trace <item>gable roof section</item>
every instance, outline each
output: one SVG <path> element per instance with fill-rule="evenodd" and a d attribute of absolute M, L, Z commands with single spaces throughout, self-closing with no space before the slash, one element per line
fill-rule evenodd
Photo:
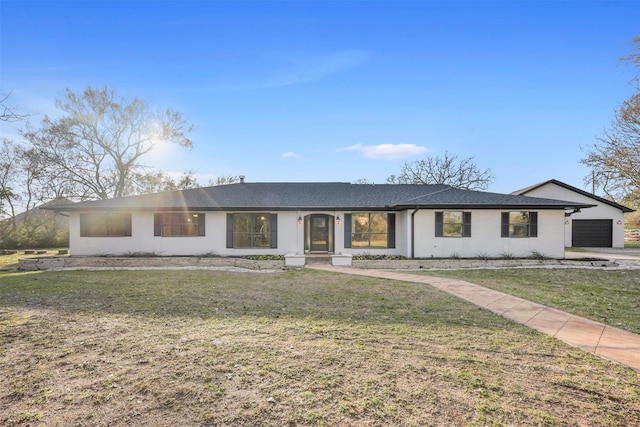
<path fill-rule="evenodd" d="M 54 213 L 49 211 L 56 210 L 63 210 L 57 208 L 61 206 L 66 206 L 73 203 L 73 202 L 65 198 L 58 198 L 34 207 L 28 211 L 25 211 L 15 215 L 13 218 L 8 218 L 0 219 L 0 224 L 10 222 L 23 223 L 28 218 L 37 219 L 52 218 L 59 226 L 67 221 L 67 219 L 59 216 L 53 217 Z"/>
<path fill-rule="evenodd" d="M 436 192 L 423 195 L 398 205 L 398 207 L 410 208 L 411 207 L 421 207 L 439 209 L 455 208 L 474 209 L 543 209 L 586 208 L 594 206 L 588 204 L 535 197 L 466 190 L 450 187 L 446 191 Z"/>
<path fill-rule="evenodd" d="M 195 210 L 332 210 L 398 210 L 415 208 L 502 209 L 549 209 L 584 208 L 592 206 L 581 203 L 540 198 L 457 189 L 446 185 L 371 184 L 329 183 L 237 183 L 233 184 L 103 200 L 82 202 L 63 206 L 52 207 L 51 209 L 68 211 L 89 210 L 149 210 L 160 211 L 190 209 Z"/>
<path fill-rule="evenodd" d="M 579 194 L 583 196 L 588 197 L 595 200 L 599 202 L 613 207 L 619 209 L 624 213 L 634 212 L 634 210 L 625 206 L 580 189 L 572 186 L 568 184 L 562 182 L 555 179 L 551 179 L 534 185 L 529 187 L 512 192 L 511 194 L 518 195 L 523 195 L 548 184 L 554 184 L 558 186 L 569 190 Z"/>

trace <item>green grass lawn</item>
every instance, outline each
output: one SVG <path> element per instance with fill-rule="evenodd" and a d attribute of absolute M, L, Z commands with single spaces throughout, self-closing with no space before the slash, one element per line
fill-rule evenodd
<path fill-rule="evenodd" d="M 636 333 L 640 333 L 640 270 L 600 270 L 578 269 L 510 269 L 486 270 L 428 271 L 421 274 L 459 278 L 483 286 L 523 298 Z"/>
<path fill-rule="evenodd" d="M 208 271 L 126 271 L 3 273 L 0 281 L 0 425 L 251 425 L 272 426 L 295 425 L 417 425 L 477 426 L 498 425 L 560 426 L 567 425 L 640 425 L 640 375 L 632 370 L 596 357 L 424 285 L 304 270 L 275 273 L 239 273 Z"/>

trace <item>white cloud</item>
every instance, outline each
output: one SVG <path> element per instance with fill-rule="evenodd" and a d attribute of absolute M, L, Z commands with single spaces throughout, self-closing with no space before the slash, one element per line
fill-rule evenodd
<path fill-rule="evenodd" d="M 341 149 L 340 151 L 358 151 L 362 153 L 365 158 L 378 159 L 395 159 L 413 156 L 426 153 L 430 151 L 428 148 L 411 144 L 389 144 L 369 145 L 357 144 L 352 146 Z"/>
<path fill-rule="evenodd" d="M 281 154 L 282 159 L 283 158 L 291 158 L 298 157 L 298 155 L 294 152 L 285 152 Z"/>

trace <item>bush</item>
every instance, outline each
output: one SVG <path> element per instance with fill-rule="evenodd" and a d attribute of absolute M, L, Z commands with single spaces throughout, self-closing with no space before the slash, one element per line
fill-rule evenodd
<path fill-rule="evenodd" d="M 267 261 L 276 261 L 283 260 L 286 258 L 282 255 L 249 255 L 242 257 L 242 258 L 250 260 Z"/>
<path fill-rule="evenodd" d="M 395 255 L 355 255 L 351 258 L 354 260 L 401 260 L 406 259 L 406 257 Z"/>

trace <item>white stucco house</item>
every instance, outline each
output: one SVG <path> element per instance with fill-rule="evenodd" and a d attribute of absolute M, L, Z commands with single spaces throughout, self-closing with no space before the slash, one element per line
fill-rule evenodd
<path fill-rule="evenodd" d="M 565 213 L 590 207 L 593 203 L 458 189 L 445 185 L 412 185 L 324 183 L 242 183 L 71 204 L 55 208 L 69 214 L 70 251 L 73 256 L 98 255 L 121 255 L 145 253 L 163 256 L 194 255 L 239 256 L 250 255 L 284 255 L 303 263 L 307 254 L 332 254 L 348 258 L 353 255 L 395 255 L 409 258 L 486 257 L 527 257 L 537 254 L 557 258 L 564 258 Z"/>
<path fill-rule="evenodd" d="M 554 179 L 546 181 L 514 192 L 511 194 L 564 200 L 593 205 L 591 208 L 567 213 L 564 222 L 565 247 L 609 247 L 620 248 L 624 247 L 624 213 L 633 212 L 634 210 L 619 204 Z"/>

